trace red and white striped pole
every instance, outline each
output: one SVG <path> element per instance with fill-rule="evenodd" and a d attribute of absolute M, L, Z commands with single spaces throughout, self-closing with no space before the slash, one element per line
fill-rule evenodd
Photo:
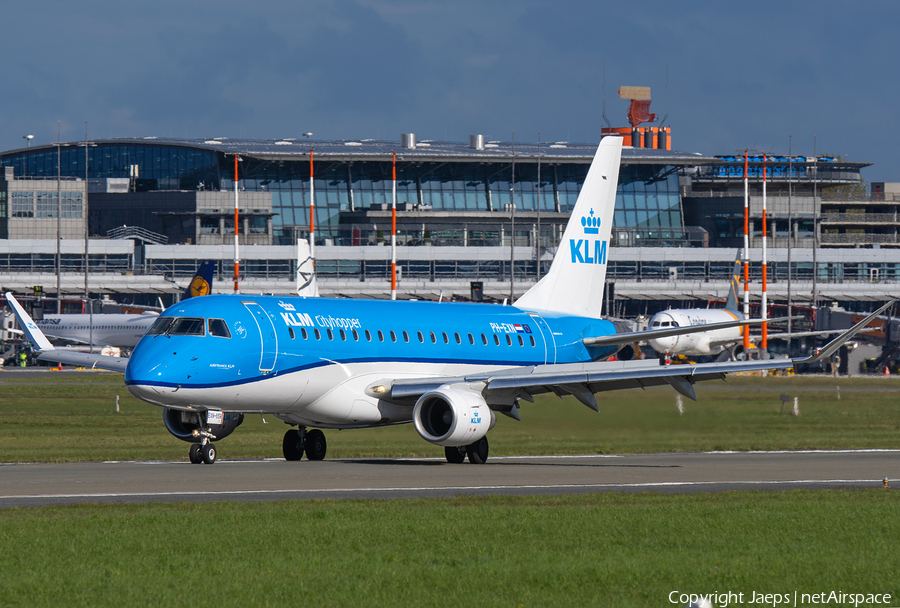
<path fill-rule="evenodd" d="M 396 300 L 396 289 L 397 285 L 396 276 L 396 212 L 397 192 L 396 169 L 396 155 L 392 150 L 392 174 L 393 178 L 392 193 L 392 222 L 391 245 L 391 300 Z"/>
<path fill-rule="evenodd" d="M 235 153 L 234 162 L 234 252 L 234 293 L 240 293 L 239 284 L 239 205 L 238 182 L 238 168 L 239 156 Z"/>
<path fill-rule="evenodd" d="M 766 188 L 767 175 L 766 164 L 766 155 L 764 152 L 763 157 L 763 173 L 762 196 L 762 300 L 761 304 L 762 308 L 761 317 L 763 320 L 762 326 L 761 345 L 761 349 L 767 349 L 767 318 L 767 221 Z"/>
<path fill-rule="evenodd" d="M 748 151 L 745 149 L 744 180 L 744 240 L 743 263 L 744 285 L 743 313 L 745 319 L 750 319 L 749 285 L 750 283 L 749 274 L 749 201 L 748 178 Z M 749 326 L 745 325 L 743 328 L 743 344 L 744 352 L 749 354 L 750 343 L 749 338 Z"/>
<path fill-rule="evenodd" d="M 310 222 L 309 239 L 310 258 L 312 266 L 313 276 L 315 272 L 315 231 L 314 214 L 315 204 L 313 159 L 314 153 L 312 149 L 310 151 L 310 194 L 309 217 Z"/>

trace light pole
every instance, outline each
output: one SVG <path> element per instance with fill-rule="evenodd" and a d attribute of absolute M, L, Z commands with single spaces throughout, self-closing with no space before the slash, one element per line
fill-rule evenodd
<path fill-rule="evenodd" d="M 88 205 L 89 175 L 88 169 L 89 165 L 89 148 L 97 145 L 89 143 L 87 137 L 87 122 L 85 122 L 85 139 L 83 145 L 85 149 L 85 184 L 84 197 L 82 207 L 82 211 L 84 222 L 84 270 L 85 274 L 84 281 L 84 298 L 89 301 L 89 210 Z"/>
<path fill-rule="evenodd" d="M 515 257 L 514 253 L 515 233 L 515 150 L 514 146 L 515 144 L 514 133 L 513 131 L 511 144 L 512 158 L 511 172 L 510 207 L 511 230 L 510 239 L 510 283 L 509 304 L 512 305 L 514 301 L 514 267 Z"/>
<path fill-rule="evenodd" d="M 62 312 L 61 307 L 61 240 L 62 236 L 61 231 L 61 155 L 60 132 L 60 123 L 58 120 L 57 157 L 57 185 L 56 208 L 57 231 L 56 274 L 57 315 Z"/>

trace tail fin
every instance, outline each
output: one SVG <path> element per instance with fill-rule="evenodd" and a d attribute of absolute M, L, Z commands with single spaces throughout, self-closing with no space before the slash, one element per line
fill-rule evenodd
<path fill-rule="evenodd" d="M 197 296 L 208 295 L 211 291 L 213 280 L 213 275 L 216 265 L 216 260 L 207 260 L 202 262 L 183 295 L 181 299 L 186 299 Z"/>
<path fill-rule="evenodd" d="M 738 252 L 733 270 L 729 293 L 726 302 L 724 309 L 731 312 L 736 313 L 741 312 L 738 303 L 738 293 L 740 288 L 741 266 L 741 257 L 740 252 Z"/>
<path fill-rule="evenodd" d="M 526 309 L 559 312 L 577 316 L 600 317 L 607 266 L 607 256 L 614 211 L 622 144 L 622 138 L 610 136 L 601 141 L 573 210 L 548 274 L 516 301 L 515 306 Z"/>

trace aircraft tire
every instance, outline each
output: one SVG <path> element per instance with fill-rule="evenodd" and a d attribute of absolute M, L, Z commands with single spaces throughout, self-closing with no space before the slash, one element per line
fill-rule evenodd
<path fill-rule="evenodd" d="M 298 461 L 302 459 L 304 451 L 304 441 L 299 430 L 291 429 L 285 433 L 283 441 L 283 454 L 286 461 Z"/>
<path fill-rule="evenodd" d="M 454 446 L 445 447 L 445 455 L 446 459 L 449 463 L 458 464 L 463 463 L 466 457 L 466 453 L 465 448 L 462 448 Z"/>
<path fill-rule="evenodd" d="M 216 449 L 213 444 L 210 442 L 203 446 L 201 450 L 202 459 L 203 463 L 211 465 L 215 463 L 217 454 Z"/>
<path fill-rule="evenodd" d="M 304 447 L 308 459 L 315 461 L 323 460 L 326 454 L 327 444 L 324 433 L 318 428 L 308 432 L 306 438 Z"/>
<path fill-rule="evenodd" d="M 200 464 L 203 462 L 201 452 L 202 447 L 200 443 L 196 443 L 191 445 L 189 452 L 189 459 L 192 464 Z"/>
<path fill-rule="evenodd" d="M 466 447 L 466 451 L 470 463 L 475 464 L 483 464 L 488 460 L 489 448 L 487 437 L 482 437 L 482 438 Z"/>

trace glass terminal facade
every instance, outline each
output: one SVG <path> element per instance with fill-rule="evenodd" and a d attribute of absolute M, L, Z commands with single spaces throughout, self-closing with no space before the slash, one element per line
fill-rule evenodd
<path fill-rule="evenodd" d="M 513 165 L 508 157 L 474 162 L 449 158 L 445 160 L 400 160 L 397 165 L 398 203 L 412 203 L 417 209 L 456 212 L 503 212 L 509 209 L 514 187 L 516 211 L 571 212 L 587 172 L 590 162 L 555 162 L 544 160 L 539 168 L 535 158 L 516 159 L 513 179 Z M 89 178 L 129 178 L 134 191 L 171 190 L 230 190 L 233 180 L 234 154 L 185 144 L 175 145 L 102 142 L 88 142 L 87 174 Z M 315 159 L 315 201 L 317 237 L 338 239 L 340 213 L 392 204 L 391 161 L 355 160 L 351 155 L 340 160 Z M 620 171 L 615 217 L 615 227 L 656 232 L 683 228 L 676 166 L 661 164 L 623 164 Z M 239 186 L 242 190 L 271 192 L 275 244 L 291 244 L 296 233 L 309 229 L 310 165 L 308 157 L 294 160 L 271 160 L 238 150 L 242 157 Z M 33 177 L 56 178 L 58 161 L 62 177 L 83 178 L 85 174 L 85 144 L 71 143 L 0 154 L 0 166 L 13 167 L 17 179 Z M 13 213 L 26 213 L 18 201 L 11 201 Z"/>

